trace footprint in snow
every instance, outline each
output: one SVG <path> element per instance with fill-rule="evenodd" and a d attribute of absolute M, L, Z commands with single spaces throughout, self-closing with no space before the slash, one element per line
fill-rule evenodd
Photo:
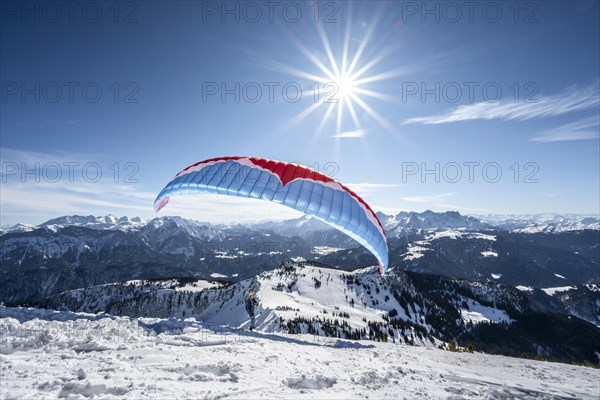
<path fill-rule="evenodd" d="M 83 368 L 80 368 L 77 372 L 77 379 L 79 380 L 83 380 L 87 378 L 87 374 Z"/>
<path fill-rule="evenodd" d="M 318 390 L 330 388 L 338 381 L 334 378 L 329 378 L 318 375 L 313 378 L 307 378 L 304 374 L 299 378 L 288 378 L 284 383 L 287 387 L 294 389 L 301 389 Z"/>
<path fill-rule="evenodd" d="M 197 365 L 192 365 L 188 364 L 184 367 L 166 369 L 167 371 L 181 373 L 179 380 L 210 381 L 214 380 L 215 376 L 220 381 L 224 382 L 228 381 L 235 382 L 239 382 L 239 377 L 235 372 L 239 370 L 239 365 L 230 365 L 223 363 L 217 363 L 219 364 Z"/>
<path fill-rule="evenodd" d="M 129 392 L 129 389 L 121 387 L 107 387 L 105 384 L 93 385 L 89 383 L 85 384 L 73 383 L 67 383 L 62 388 L 58 395 L 59 398 L 64 398 L 82 396 L 87 398 L 94 397 L 103 397 L 103 395 L 122 396 Z"/>

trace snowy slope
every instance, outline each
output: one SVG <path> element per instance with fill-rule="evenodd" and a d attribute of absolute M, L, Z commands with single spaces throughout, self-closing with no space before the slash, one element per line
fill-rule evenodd
<path fill-rule="evenodd" d="M 247 329 L 249 321 L 244 308 L 244 299 L 249 290 L 254 290 L 260 302 L 257 319 L 259 329 L 280 332 L 302 334 L 308 333 L 344 339 L 386 341 L 413 344 L 428 347 L 446 346 L 453 340 L 464 346 L 472 345 L 475 350 L 514 356 L 526 354 L 532 357 L 540 355 L 553 360 L 587 360 L 595 364 L 600 362 L 595 354 L 600 350 L 596 339 L 600 317 L 600 293 L 583 286 L 551 296 L 541 290 L 523 292 L 517 288 L 503 286 L 491 281 L 478 283 L 392 270 L 383 278 L 375 267 L 349 272 L 333 269 L 314 262 L 297 263 L 285 262 L 278 268 L 235 283 L 223 284 L 187 278 L 156 281 L 132 281 L 70 291 L 27 304 L 38 307 L 79 312 L 102 312 L 129 317 L 176 318 L 194 317 L 207 324 Z M 540 327 L 561 327 L 549 336 Z M 567 303 L 570 314 L 580 318 L 572 318 L 567 315 Z"/>
<path fill-rule="evenodd" d="M 388 287 L 380 289 L 381 277 L 373 267 L 351 273 L 308 264 L 283 263 L 283 267 L 225 287 L 218 284 L 200 280 L 183 282 L 176 280 L 154 281 L 132 281 L 69 291 L 34 303 L 41 307 L 84 312 L 103 312 L 134 317 L 185 317 L 193 316 L 211 324 L 225 324 L 232 327 L 247 327 L 248 319 L 243 305 L 246 294 L 251 289 L 255 291 L 261 303 L 260 314 L 257 319 L 259 327 L 266 329 L 287 330 L 291 327 L 283 323 L 290 321 L 295 323 L 293 328 L 305 333 L 314 326 L 337 325 L 341 336 L 350 335 L 352 330 L 365 330 L 363 337 L 371 338 L 368 323 L 387 324 L 386 317 L 391 310 L 396 310 L 398 318 L 418 324 L 419 305 L 408 306 L 407 311 L 396 300 Z M 397 337 L 410 337 L 411 342 L 432 346 L 440 342 L 433 339 L 425 340 L 411 330 L 394 332 Z M 333 335 L 324 327 L 318 329 L 321 335 Z"/>
<path fill-rule="evenodd" d="M 103 312 L 134 317 L 195 317 L 209 323 L 224 324 L 233 327 L 247 327 L 248 319 L 243 304 L 248 291 L 253 289 L 260 300 L 260 314 L 257 321 L 260 328 L 300 333 L 317 332 L 321 335 L 348 338 L 378 338 L 379 333 L 393 339 L 428 346 L 436 346 L 441 342 L 434 336 L 439 333 L 427 322 L 427 318 L 441 318 L 435 310 L 443 305 L 424 300 L 402 274 L 382 278 L 375 268 L 361 269 L 350 273 L 311 263 L 285 263 L 279 268 L 225 287 L 203 281 L 182 283 L 176 280 L 158 281 L 134 281 L 70 291 L 32 304 L 48 308 L 84 312 Z M 508 294 L 477 284 L 469 290 L 478 294 L 471 297 L 449 293 L 447 297 L 463 315 L 465 323 L 475 318 L 484 319 L 488 322 L 512 322 L 503 306 L 520 309 L 519 298 L 514 299 Z M 490 304 L 490 295 L 496 307 L 486 306 L 480 303 Z M 398 303 L 402 292 L 406 301 Z M 390 312 L 395 321 L 390 321 Z"/>
<path fill-rule="evenodd" d="M 361 342 L 313 336 L 223 329 L 203 325 L 194 319 L 141 319 L 4 307 L 0 312 L 0 398 L 5 399 L 63 398 L 75 399 L 92 398 L 168 399 L 195 398 L 272 398 L 339 399 L 343 398 L 470 399 L 597 399 L 600 388 L 597 369 L 578 366 L 472 353 L 457 353 L 437 349 L 379 342 Z"/>

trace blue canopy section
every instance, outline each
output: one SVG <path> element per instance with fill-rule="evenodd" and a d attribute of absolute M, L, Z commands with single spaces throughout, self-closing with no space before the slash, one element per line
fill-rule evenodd
<path fill-rule="evenodd" d="M 381 273 L 385 273 L 388 266 L 388 250 L 386 240 L 375 216 L 352 194 L 335 181 L 329 182 L 301 178 L 293 179 L 284 186 L 277 175 L 270 171 L 253 165 L 245 165 L 235 160 L 228 160 L 211 163 L 176 177 L 160 192 L 155 201 L 155 207 L 157 211 L 165 205 L 169 197 L 174 195 L 210 193 L 266 200 L 284 205 L 316 218 L 334 227 L 352 238 L 369 250 L 379 260 Z"/>

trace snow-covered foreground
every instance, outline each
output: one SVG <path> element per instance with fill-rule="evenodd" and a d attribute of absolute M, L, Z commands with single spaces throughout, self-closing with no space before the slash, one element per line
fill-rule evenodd
<path fill-rule="evenodd" d="M 582 398 L 597 399 L 600 392 L 600 370 L 583 367 L 480 354 L 456 353 L 432 348 L 366 341 L 358 342 L 305 335 L 285 335 L 203 326 L 195 320 L 132 318 L 15 308 L 0 308 L 0 395 L 1 399 L 38 398 L 126 398 L 130 399 L 237 398 L 464 398 Z"/>

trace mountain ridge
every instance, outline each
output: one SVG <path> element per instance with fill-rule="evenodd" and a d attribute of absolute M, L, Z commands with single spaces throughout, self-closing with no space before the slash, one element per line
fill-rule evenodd
<path fill-rule="evenodd" d="M 551 213 L 515 215 L 511 214 L 503 215 L 496 214 L 480 215 L 463 215 L 456 211 L 436 212 L 429 210 L 422 212 L 402 211 L 395 215 L 390 215 L 379 212 L 376 213 L 386 231 L 394 228 L 429 229 L 460 228 L 469 229 L 503 229 L 526 233 L 545 231 L 552 232 L 557 231 L 591 229 L 600 229 L 600 216 L 589 214 L 565 214 Z M 103 216 L 83 215 L 74 214 L 54 218 L 37 225 L 33 225 L 18 223 L 11 226 L 0 226 L 0 234 L 10 233 L 16 231 L 26 231 L 44 227 L 54 230 L 60 227 L 71 225 L 84 226 L 95 229 L 119 229 L 124 230 L 140 228 L 162 218 L 178 219 L 192 223 L 217 226 L 234 225 L 230 224 L 210 223 L 173 216 L 163 217 L 157 217 L 147 220 L 137 217 L 117 217 L 111 214 Z M 307 223 L 309 227 L 314 228 L 320 226 L 314 223 L 316 220 L 308 216 L 302 216 L 298 218 L 279 221 L 267 220 L 249 223 L 243 225 L 262 227 L 284 224 L 289 225 L 293 222 L 300 226 Z"/>
<path fill-rule="evenodd" d="M 340 269 L 351 270 L 377 264 L 372 255 L 352 239 L 318 220 L 306 217 L 277 222 L 263 222 L 252 224 L 215 224 L 168 216 L 158 217 L 148 221 L 122 217 L 67 216 L 48 221 L 35 229 L 5 233 L 0 236 L 0 276 L 4 284 L 0 287 L 0 299 L 9 302 L 32 300 L 72 289 L 125 280 L 167 277 L 192 277 L 208 279 L 214 272 L 234 281 L 274 268 L 285 260 L 307 260 L 320 261 Z M 465 217 L 456 212 L 439 213 L 425 212 L 421 213 L 401 213 L 383 220 L 387 233 L 391 267 L 475 281 L 490 280 L 502 284 L 540 288 L 557 287 L 600 282 L 599 230 L 591 229 L 524 233 L 492 228 L 471 217 Z"/>
<path fill-rule="evenodd" d="M 538 356 L 568 362 L 572 359 L 597 363 L 594 336 L 600 332 L 600 304 L 592 313 L 596 326 L 577 317 L 589 311 L 581 300 L 568 313 L 563 306 L 568 299 L 541 292 L 533 293 L 494 283 L 470 282 L 410 272 L 394 271 L 382 278 L 376 268 L 366 268 L 350 272 L 341 271 L 319 263 L 306 262 L 300 263 L 284 262 L 277 268 L 238 282 L 228 284 L 189 279 L 127 282 L 71 291 L 23 305 L 67 311 L 95 313 L 104 312 L 118 316 L 165 318 L 194 318 L 210 325 L 247 328 L 248 319 L 244 307 L 244 297 L 252 289 L 261 303 L 257 319 L 259 330 L 336 337 L 343 339 L 386 341 L 433 347 L 443 347 L 453 340 L 459 345 L 495 354 L 533 357 Z M 559 322 L 561 329 L 551 328 L 556 334 L 550 337 L 540 327 Z M 580 287 L 567 292 L 572 297 L 592 289 Z M 593 287 L 596 301 L 600 303 L 600 289 Z M 542 301 L 546 302 L 545 308 L 539 308 Z M 513 337 L 519 331 L 520 338 Z"/>

